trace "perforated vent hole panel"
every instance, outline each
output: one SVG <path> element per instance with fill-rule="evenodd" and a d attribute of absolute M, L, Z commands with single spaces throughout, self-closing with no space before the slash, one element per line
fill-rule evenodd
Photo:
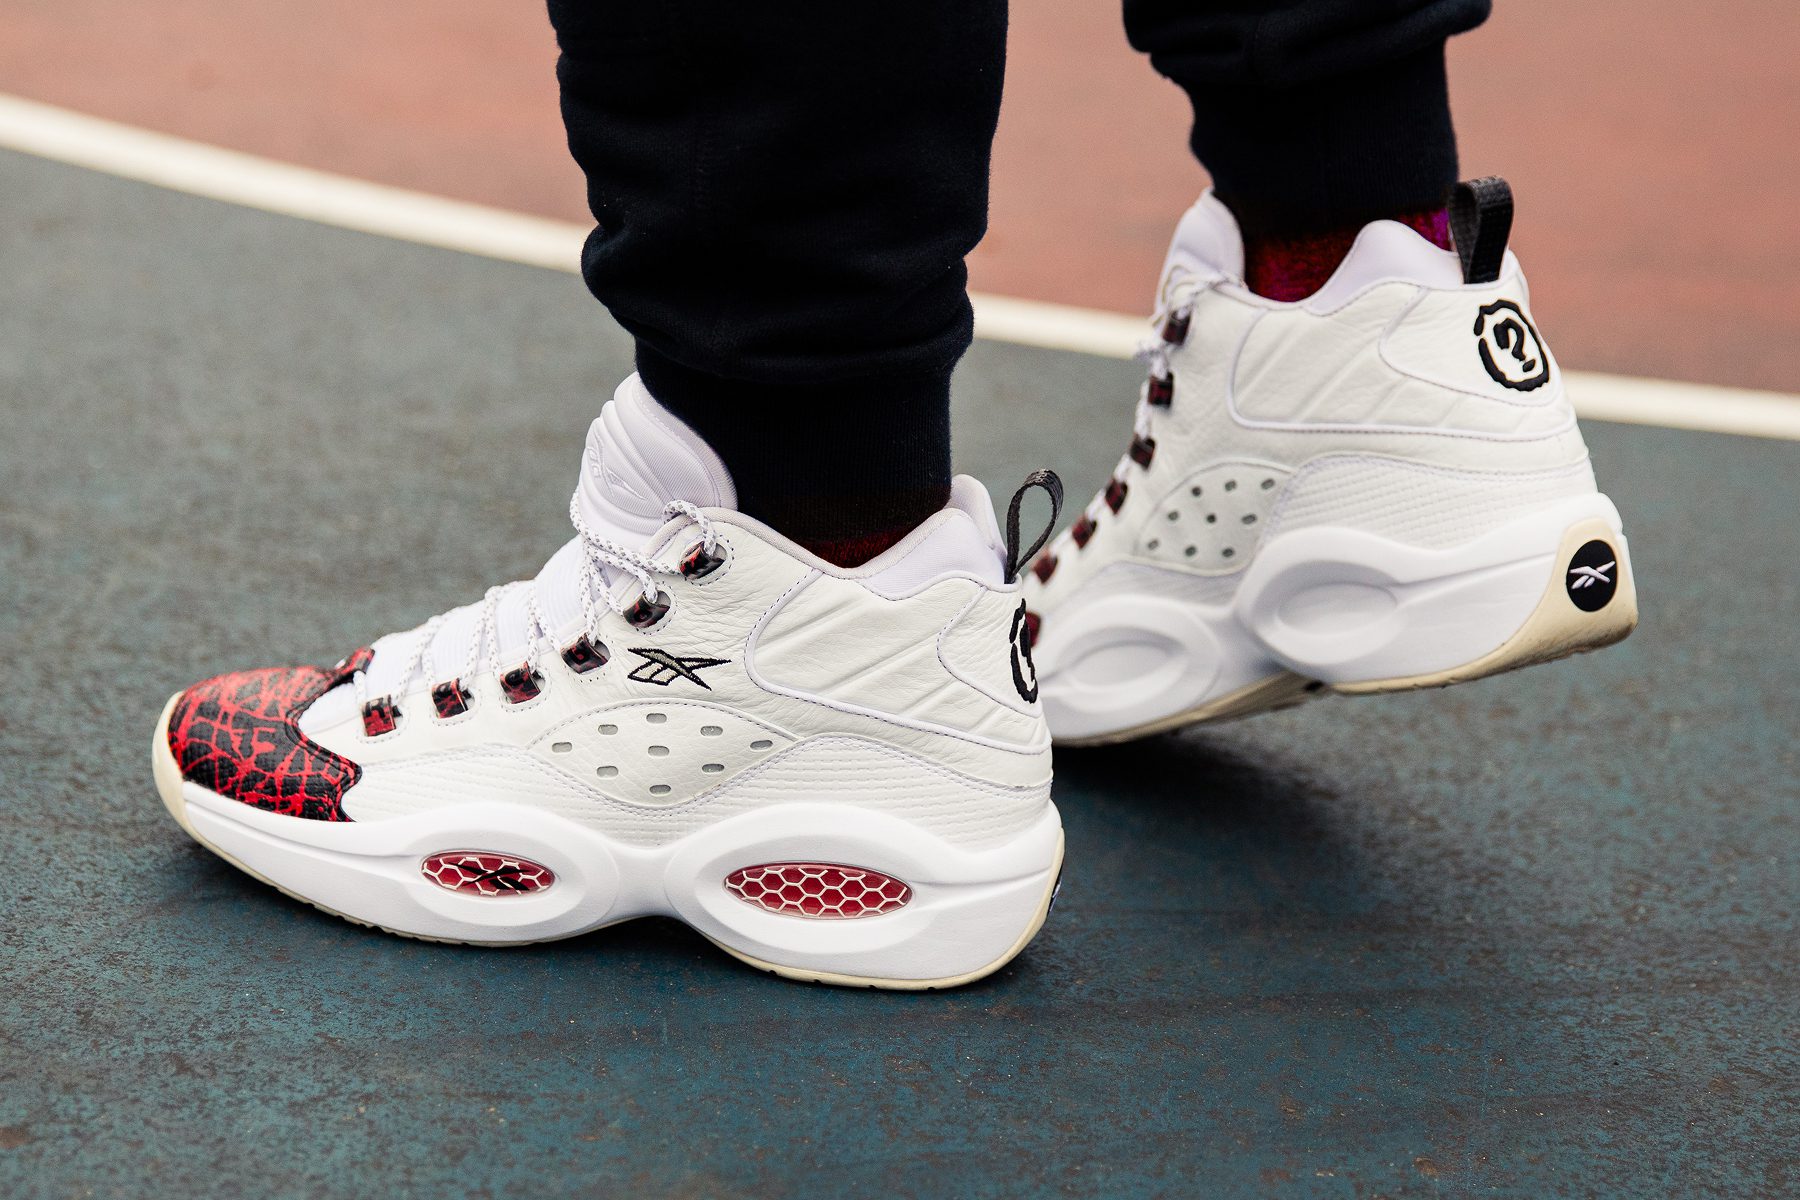
<path fill-rule="evenodd" d="M 572 719 L 544 733 L 532 747 L 534 753 L 560 771 L 616 799 L 638 804 L 662 806 L 681 803 L 765 761 L 794 741 L 783 732 L 717 706 L 701 703 L 643 703 L 619 705 Z"/>
<path fill-rule="evenodd" d="M 1186 477 L 1157 502 L 1163 519 L 1150 522 L 1139 537 L 1136 553 L 1143 558 L 1197 573 L 1227 573 L 1242 570 L 1249 562 L 1280 493 L 1281 484 L 1293 473 L 1287 468 L 1261 462 L 1231 461 L 1212 464 Z"/>

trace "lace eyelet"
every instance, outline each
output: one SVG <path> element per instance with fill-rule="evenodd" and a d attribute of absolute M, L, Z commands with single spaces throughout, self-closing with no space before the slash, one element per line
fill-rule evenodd
<path fill-rule="evenodd" d="M 690 580 L 701 580 L 712 574 L 726 562 L 725 555 L 716 549 L 709 552 L 704 542 L 695 543 L 681 560 L 680 571 L 683 577 Z"/>
<path fill-rule="evenodd" d="M 1147 403 L 1153 407 L 1171 408 L 1174 390 L 1172 375 L 1154 374 L 1149 377 L 1147 396 Z"/>
<path fill-rule="evenodd" d="M 1148 467 L 1152 462 L 1156 446 L 1154 439 L 1135 435 L 1129 451 L 1129 457 L 1141 466 Z"/>
<path fill-rule="evenodd" d="M 437 718 L 441 720 L 451 719 L 466 712 L 469 707 L 469 697 L 460 680 L 451 680 L 437 685 L 432 689 L 431 696 Z"/>
<path fill-rule="evenodd" d="M 401 714 L 391 697 L 379 697 L 366 703 L 362 710 L 362 718 L 365 736 L 373 738 L 394 732 Z"/>
<path fill-rule="evenodd" d="M 1084 547 L 1091 539 L 1097 528 L 1097 523 L 1085 514 L 1074 523 L 1071 529 L 1071 536 L 1078 548 Z"/>
<path fill-rule="evenodd" d="M 641 630 L 657 624 L 668 612 L 671 606 L 671 600 L 667 592 L 659 590 L 654 600 L 641 593 L 636 602 L 624 612 L 624 618 L 633 627 Z"/>
<path fill-rule="evenodd" d="M 373 648 L 365 646 L 357 649 L 342 659 L 330 669 L 330 674 L 340 682 L 359 672 L 366 672 L 372 664 L 374 657 Z"/>
<path fill-rule="evenodd" d="M 1180 345 L 1184 343 L 1188 334 L 1192 313 L 1190 308 L 1182 308 L 1170 314 L 1163 325 L 1160 336 L 1165 343 L 1173 345 Z"/>
<path fill-rule="evenodd" d="M 561 656 L 566 665 L 577 674 L 585 674 L 605 665 L 610 660 L 610 652 L 603 642 L 596 643 L 584 633 L 562 651 Z"/>
<path fill-rule="evenodd" d="M 533 669 L 532 664 L 528 661 L 502 675 L 500 681 L 501 688 L 506 701 L 511 704 L 521 704 L 533 699 L 541 693 L 543 680 L 543 676 Z"/>
<path fill-rule="evenodd" d="M 1119 512 L 1126 498 L 1129 489 L 1126 483 L 1114 477 L 1108 484 L 1104 494 L 1104 501 L 1114 514 Z"/>
<path fill-rule="evenodd" d="M 1055 555 L 1047 553 L 1039 556 L 1033 565 L 1032 572 L 1040 582 L 1048 582 L 1058 564 L 1058 560 Z"/>

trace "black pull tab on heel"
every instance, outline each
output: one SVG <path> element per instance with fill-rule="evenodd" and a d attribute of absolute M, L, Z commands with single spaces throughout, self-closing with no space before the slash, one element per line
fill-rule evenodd
<path fill-rule="evenodd" d="M 1489 283 L 1497 280 L 1503 263 L 1514 212 L 1512 193 L 1505 180 L 1496 175 L 1457 184 L 1452 198 L 1449 215 L 1455 246 L 1462 261 L 1464 283 Z"/>
<path fill-rule="evenodd" d="M 1007 585 L 1015 582 L 1022 567 L 1046 544 L 1056 527 L 1063 499 L 1063 486 L 1055 471 L 1040 469 L 1027 477 L 1013 496 L 1008 509 L 1006 531 L 1007 559 L 1004 580 Z M 1051 514 L 1048 523 L 1032 544 L 1021 554 L 1019 549 L 1021 508 L 1025 495 L 1033 488 L 1042 488 L 1051 501 Z"/>

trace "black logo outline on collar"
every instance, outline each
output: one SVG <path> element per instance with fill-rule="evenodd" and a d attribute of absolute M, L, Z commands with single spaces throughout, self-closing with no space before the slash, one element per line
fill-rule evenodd
<path fill-rule="evenodd" d="M 1013 617 L 1010 639 L 1011 643 L 1010 652 L 1012 677 L 1017 691 L 1026 703 L 1036 703 L 1039 693 L 1037 670 L 1032 656 L 1030 631 L 1026 622 L 1027 604 L 1022 600 Z M 1028 669 L 1030 683 L 1025 682 Z"/>
<path fill-rule="evenodd" d="M 1492 379 L 1510 390 L 1531 391 L 1544 385 L 1550 378 L 1550 359 L 1537 332 L 1518 304 L 1510 299 L 1499 299 L 1480 308 L 1473 328 L 1482 364 Z"/>

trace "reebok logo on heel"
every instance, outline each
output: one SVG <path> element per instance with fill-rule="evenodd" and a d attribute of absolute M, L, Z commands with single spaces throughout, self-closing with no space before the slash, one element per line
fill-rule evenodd
<path fill-rule="evenodd" d="M 1618 584 L 1618 555 L 1607 542 L 1596 539 L 1583 544 L 1571 558 L 1564 583 L 1570 599 L 1581 611 L 1594 612 L 1606 607 L 1616 593 Z"/>

